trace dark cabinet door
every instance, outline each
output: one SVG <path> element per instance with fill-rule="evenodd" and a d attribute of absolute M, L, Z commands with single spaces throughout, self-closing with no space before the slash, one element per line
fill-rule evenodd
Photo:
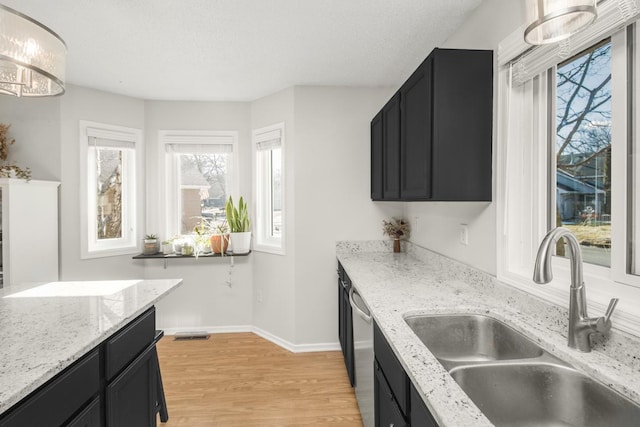
<path fill-rule="evenodd" d="M 403 200 L 427 200 L 432 198 L 432 72 L 433 59 L 431 55 L 413 74 L 401 88 L 400 93 L 402 107 L 401 130 L 401 196 Z"/>
<path fill-rule="evenodd" d="M 156 381 L 155 344 L 152 344 L 141 354 L 118 376 L 106 387 L 106 405 L 107 427 L 156 427 Z"/>
<path fill-rule="evenodd" d="M 375 116 L 371 122 L 371 199 L 374 200 L 383 200 L 383 126 L 382 111 Z"/>
<path fill-rule="evenodd" d="M 374 362 L 375 378 L 374 388 L 375 410 L 375 427 L 386 427 L 390 426 L 397 427 L 404 427 L 408 426 L 396 401 L 377 362 Z"/>
<path fill-rule="evenodd" d="M 398 93 L 382 108 L 383 136 L 383 200 L 400 200 L 400 139 L 401 135 L 400 124 L 400 93 Z"/>
<path fill-rule="evenodd" d="M 414 427 L 439 427 L 422 399 L 412 383 L 410 387 L 411 405 L 411 411 L 410 424 Z"/>
<path fill-rule="evenodd" d="M 433 93 L 434 105 L 438 107 L 433 109 L 433 157 L 432 168 L 433 190 L 432 199 L 444 201 L 448 200 L 491 201 L 492 149 L 491 145 L 492 137 L 493 56 L 491 51 L 445 49 L 438 49 L 433 52 Z"/>
<path fill-rule="evenodd" d="M 343 353 L 344 355 L 346 368 L 351 386 L 355 386 L 355 370 L 354 349 L 353 332 L 352 309 L 349 300 L 348 291 L 343 288 L 343 305 L 345 310 L 344 323 L 345 344 L 343 348 Z"/>
<path fill-rule="evenodd" d="M 101 411 L 100 398 L 96 397 L 88 406 L 69 423 L 66 427 L 102 427 L 101 418 Z"/>

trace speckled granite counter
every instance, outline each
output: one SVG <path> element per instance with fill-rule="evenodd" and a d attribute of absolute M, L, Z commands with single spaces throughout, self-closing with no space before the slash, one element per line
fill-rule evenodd
<path fill-rule="evenodd" d="M 375 320 L 380 327 L 407 373 L 441 427 L 493 426 L 412 331 L 404 321 L 404 316 L 412 314 L 469 313 L 485 314 L 504 321 L 534 340 L 547 350 L 635 401 L 640 403 L 640 367 L 638 359 L 640 352 L 640 339 L 614 330 L 611 337 L 598 345 L 597 351 L 581 353 L 566 347 L 567 310 L 548 303 L 499 282 L 491 276 L 409 243 L 405 245 L 407 253 L 391 254 L 389 242 L 338 242 L 337 256 L 355 286 L 371 310 Z"/>
<path fill-rule="evenodd" d="M 100 282 L 56 282 L 49 284 L 14 286 L 0 289 L 0 414 L 24 397 L 78 359 L 154 304 L 162 297 L 182 283 L 180 279 L 157 280 L 108 281 Z"/>

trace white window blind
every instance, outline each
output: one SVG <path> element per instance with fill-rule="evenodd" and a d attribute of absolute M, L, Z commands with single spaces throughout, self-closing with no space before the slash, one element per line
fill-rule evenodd
<path fill-rule="evenodd" d="M 273 130 L 255 135 L 256 150 L 260 151 L 273 150 L 282 146 L 282 137 L 280 129 Z"/>
<path fill-rule="evenodd" d="M 159 135 L 167 153 L 186 154 L 213 154 L 232 153 L 234 150 L 235 136 L 228 132 L 206 131 L 161 131 Z"/>
<path fill-rule="evenodd" d="M 88 145 L 91 147 L 109 148 L 128 149 L 135 149 L 135 143 L 132 141 L 127 141 L 94 137 L 88 137 Z"/>
<path fill-rule="evenodd" d="M 224 144 L 214 143 L 198 144 L 170 143 L 165 145 L 165 149 L 167 153 L 190 154 L 212 154 L 233 153 L 233 144 Z"/>
<path fill-rule="evenodd" d="M 610 36 L 627 25 L 640 16 L 640 8 L 635 0 L 603 0 L 598 6 L 598 16 L 594 23 L 583 31 L 579 32 L 559 43 L 532 47 L 524 41 L 524 26 L 517 30 L 500 43 L 498 50 L 498 62 L 500 66 L 512 64 L 513 70 L 512 80 L 514 85 L 521 85 L 553 66 L 573 56 L 597 42 Z"/>

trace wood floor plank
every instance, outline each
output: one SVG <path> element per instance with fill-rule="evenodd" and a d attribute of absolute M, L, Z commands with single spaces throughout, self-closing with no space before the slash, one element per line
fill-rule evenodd
<path fill-rule="evenodd" d="M 362 423 L 354 392 L 349 383 L 341 352 L 291 353 L 252 333 L 234 333 L 230 334 L 213 334 L 208 340 L 176 341 L 170 336 L 165 336 L 158 344 L 158 351 L 169 415 L 169 422 L 157 425 L 169 427 L 211 427 L 258 426 L 262 427 L 329 426 L 361 427 Z"/>

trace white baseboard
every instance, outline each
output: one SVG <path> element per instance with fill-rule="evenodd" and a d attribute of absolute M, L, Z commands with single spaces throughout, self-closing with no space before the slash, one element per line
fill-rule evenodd
<path fill-rule="evenodd" d="M 251 332 L 291 352 L 296 353 L 331 351 L 340 351 L 340 345 L 338 342 L 309 344 L 294 344 L 260 328 L 250 325 L 240 325 L 236 326 L 218 326 L 196 327 L 168 328 L 164 329 L 165 335 L 175 335 L 179 333 L 200 332 L 205 332 L 210 334 L 225 333 L 232 333 Z"/>

